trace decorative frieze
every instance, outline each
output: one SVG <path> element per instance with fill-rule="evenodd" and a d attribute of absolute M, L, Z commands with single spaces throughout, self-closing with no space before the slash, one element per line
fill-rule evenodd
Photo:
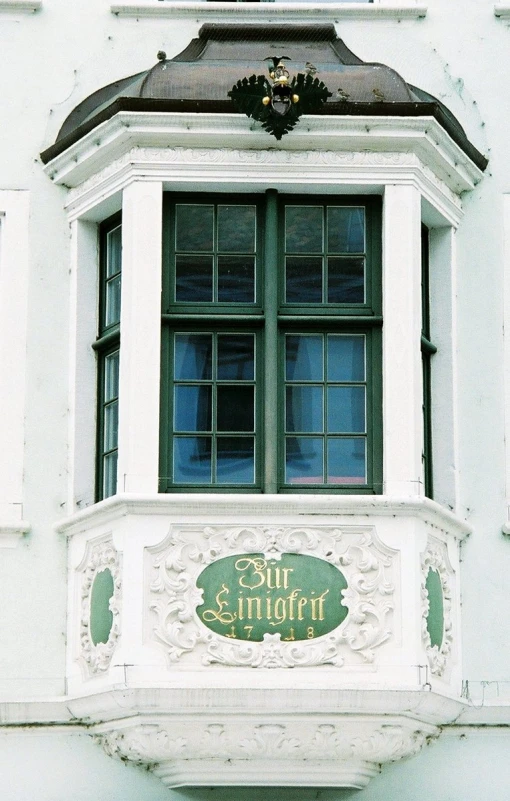
<path fill-rule="evenodd" d="M 454 572 L 449 559 L 446 543 L 430 537 L 425 551 L 421 556 L 421 590 L 422 612 L 422 638 L 431 672 L 434 676 L 442 677 L 445 672 L 452 649 L 454 634 L 452 609 Z"/>

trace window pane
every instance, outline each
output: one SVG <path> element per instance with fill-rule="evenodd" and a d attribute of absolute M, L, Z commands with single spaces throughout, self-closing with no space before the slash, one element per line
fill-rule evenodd
<path fill-rule="evenodd" d="M 286 206 L 285 213 L 285 249 L 287 253 L 323 253 L 323 208 L 319 206 Z"/>
<path fill-rule="evenodd" d="M 362 484 L 366 483 L 366 443 L 364 438 L 328 438 L 328 483 Z"/>
<path fill-rule="evenodd" d="M 323 432 L 323 386 L 293 386 L 286 386 L 286 432 Z"/>
<path fill-rule="evenodd" d="M 363 207 L 328 207 L 327 213 L 328 225 L 328 253 L 364 253 L 365 249 L 365 211 Z"/>
<path fill-rule="evenodd" d="M 256 206 L 245 206 L 235 205 L 233 206 L 218 206 L 218 250 L 222 252 L 237 253 L 255 253 Z"/>
<path fill-rule="evenodd" d="M 286 302 L 291 303 L 322 303 L 322 283 L 323 261 L 322 257 L 286 257 Z"/>
<path fill-rule="evenodd" d="M 105 319 L 104 324 L 106 327 L 120 322 L 121 292 L 121 275 L 119 274 L 107 281 L 106 288 Z"/>
<path fill-rule="evenodd" d="M 105 357 L 104 384 L 104 403 L 118 397 L 119 391 L 119 352 L 118 350 L 113 353 L 109 354 Z"/>
<path fill-rule="evenodd" d="M 174 481 L 177 483 L 184 483 L 207 484 L 211 483 L 211 437 L 178 437 L 174 439 Z"/>
<path fill-rule="evenodd" d="M 218 256 L 218 302 L 253 303 L 255 300 L 255 258 L 252 256 Z"/>
<path fill-rule="evenodd" d="M 117 488 L 117 467 L 118 455 L 116 451 L 115 452 L 108 454 L 103 457 L 103 490 L 102 497 L 106 498 L 116 494 Z"/>
<path fill-rule="evenodd" d="M 213 256 L 176 256 L 176 301 L 212 302 L 213 298 Z"/>
<path fill-rule="evenodd" d="M 174 388 L 174 427 L 176 431 L 211 431 L 212 408 L 211 403 L 211 386 L 195 386 L 179 385 Z"/>
<path fill-rule="evenodd" d="M 328 257 L 328 303 L 364 303 L 365 298 L 364 283 L 364 258 L 347 258 Z"/>
<path fill-rule="evenodd" d="M 364 433 L 366 429 L 365 424 L 365 386 L 328 386 L 328 432 L 333 433 Z"/>
<path fill-rule="evenodd" d="M 117 448 L 118 442 L 118 401 L 113 401 L 104 408 L 104 420 L 103 451 L 109 451 Z"/>
<path fill-rule="evenodd" d="M 121 271 L 122 244 L 121 237 L 122 228 L 120 225 L 107 233 L 107 244 L 106 267 L 106 277 L 109 278 Z"/>
<path fill-rule="evenodd" d="M 214 244 L 213 232 L 214 218 L 214 207 L 210 205 L 176 204 L 176 251 L 212 252 Z"/>
<path fill-rule="evenodd" d="M 254 386 L 247 386 L 239 385 L 218 385 L 217 390 L 217 431 L 254 431 Z"/>
<path fill-rule="evenodd" d="M 286 340 L 286 380 L 305 381 L 303 380 L 319 381 L 323 380 L 323 335 L 287 335 Z"/>
<path fill-rule="evenodd" d="M 286 459 L 285 482 L 293 484 L 318 484 L 323 483 L 323 442 L 322 438 L 302 437 L 286 437 Z"/>
<path fill-rule="evenodd" d="M 218 380 L 254 380 L 254 350 L 255 342 L 253 334 L 246 335 L 234 334 L 219 334 L 217 339 L 218 343 L 218 359 L 217 376 Z"/>
<path fill-rule="evenodd" d="M 212 334 L 175 334 L 175 347 L 174 376 L 176 380 L 207 380 L 212 378 Z"/>
<path fill-rule="evenodd" d="M 338 382 L 365 381 L 365 335 L 328 335 L 328 380 Z"/>
<path fill-rule="evenodd" d="M 218 437 L 217 442 L 217 483 L 250 484 L 254 483 L 254 437 Z"/>

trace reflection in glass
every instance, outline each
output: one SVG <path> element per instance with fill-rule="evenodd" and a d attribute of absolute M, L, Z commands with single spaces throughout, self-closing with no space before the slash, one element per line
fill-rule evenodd
<path fill-rule="evenodd" d="M 118 397 L 119 387 L 119 350 L 105 356 L 104 401 L 107 402 L 117 397 Z"/>
<path fill-rule="evenodd" d="M 285 249 L 287 253 L 323 253 L 323 206 L 285 206 Z"/>
<path fill-rule="evenodd" d="M 254 386 L 237 385 L 217 385 L 217 430 L 226 432 L 241 431 L 254 431 Z"/>
<path fill-rule="evenodd" d="M 104 425 L 103 450 L 106 452 L 117 448 L 118 442 L 118 401 L 113 401 L 104 407 Z"/>
<path fill-rule="evenodd" d="M 106 271 L 106 277 L 110 278 L 121 271 L 122 243 L 121 236 L 122 230 L 122 226 L 120 225 L 107 233 L 107 248 Z"/>
<path fill-rule="evenodd" d="M 104 323 L 105 327 L 120 323 L 121 295 L 121 276 L 120 273 L 108 280 L 106 284 L 105 318 Z"/>
<path fill-rule="evenodd" d="M 328 207 L 327 212 L 328 238 L 328 253 L 364 253 L 365 249 L 365 211 L 363 207 Z"/>
<path fill-rule="evenodd" d="M 342 483 L 347 484 L 362 484 L 366 483 L 366 443 L 364 438 L 344 438 L 328 438 L 328 483 L 338 484 Z"/>
<path fill-rule="evenodd" d="M 243 334 L 218 334 L 217 340 L 218 344 L 218 357 L 217 376 L 218 380 L 254 380 L 254 354 L 255 340 L 253 334 L 241 335 Z"/>
<path fill-rule="evenodd" d="M 118 454 L 116 450 L 114 452 L 107 454 L 103 457 L 103 490 L 102 497 L 107 498 L 117 493 L 117 468 Z"/>
<path fill-rule="evenodd" d="M 211 417 L 212 413 L 211 400 L 211 385 L 201 386 L 177 385 L 174 389 L 174 427 L 176 431 L 211 431 Z"/>
<path fill-rule="evenodd" d="M 175 334 L 174 376 L 176 380 L 209 380 L 212 376 L 212 334 Z"/>
<path fill-rule="evenodd" d="M 365 336 L 361 334 L 345 335 L 336 335 L 332 334 L 327 337 L 328 357 L 328 381 L 337 382 L 365 381 Z"/>
<path fill-rule="evenodd" d="M 364 303 L 364 258 L 342 257 L 344 258 L 332 257 L 328 257 L 328 303 Z"/>
<path fill-rule="evenodd" d="M 323 335 L 287 335 L 286 340 L 286 379 L 292 381 L 323 381 Z"/>
<path fill-rule="evenodd" d="M 288 385 L 286 388 L 286 432 L 323 432 L 323 386 L 297 385 Z"/>
<path fill-rule="evenodd" d="M 174 481 L 178 483 L 211 484 L 211 437 L 176 437 L 174 440 Z"/>
<path fill-rule="evenodd" d="M 255 479 L 254 474 L 254 437 L 218 437 L 217 442 L 217 482 L 221 484 L 253 484 Z"/>
<path fill-rule="evenodd" d="M 323 261 L 322 257 L 288 257 L 286 259 L 286 295 L 285 299 L 287 303 L 322 303 L 322 283 Z"/>
<path fill-rule="evenodd" d="M 365 386 L 328 386 L 328 433 L 365 433 Z"/>
<path fill-rule="evenodd" d="M 213 299 L 213 257 L 209 256 L 182 255 L 176 257 L 176 301 L 211 302 Z"/>
<path fill-rule="evenodd" d="M 218 278 L 218 302 L 253 303 L 255 300 L 255 260 L 254 256 L 230 256 L 220 255 L 217 260 Z"/>
<path fill-rule="evenodd" d="M 318 484 L 323 483 L 323 439 L 318 437 L 286 437 L 285 469 L 285 483 Z"/>
<path fill-rule="evenodd" d="M 212 252 L 214 244 L 214 236 L 213 232 L 214 220 L 214 206 L 210 205 L 182 204 L 176 204 L 176 251 L 199 252 Z"/>
<path fill-rule="evenodd" d="M 218 251 L 232 253 L 255 253 L 256 214 L 256 206 L 233 206 L 219 205 L 218 210 Z"/>

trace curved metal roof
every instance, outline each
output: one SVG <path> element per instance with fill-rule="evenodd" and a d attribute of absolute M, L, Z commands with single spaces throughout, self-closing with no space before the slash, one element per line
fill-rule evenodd
<path fill-rule="evenodd" d="M 233 107 L 227 93 L 240 78 L 267 72 L 265 58 L 275 56 L 289 56 L 288 69 L 293 74 L 313 69 L 332 94 L 319 113 L 331 115 L 416 116 L 433 116 L 478 167 L 484 170 L 488 161 L 468 140 L 462 127 L 452 113 L 438 100 L 422 90 L 409 84 L 394 70 L 384 64 L 363 62 L 337 37 L 334 25 L 247 25 L 207 24 L 182 52 L 169 61 L 163 53 L 158 54 L 159 61 L 151 69 L 115 82 L 96 91 L 76 107 L 64 122 L 54 145 L 40 154 L 45 164 L 98 125 L 122 110 L 141 111 L 232 112 Z"/>

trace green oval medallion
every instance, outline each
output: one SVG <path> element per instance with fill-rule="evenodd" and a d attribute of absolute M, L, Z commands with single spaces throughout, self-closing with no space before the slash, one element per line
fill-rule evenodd
<path fill-rule="evenodd" d="M 196 610 L 201 621 L 215 633 L 238 640 L 261 641 L 266 633 L 279 633 L 284 641 L 313 639 L 326 634 L 339 626 L 347 616 L 347 608 L 342 605 L 343 591 L 348 587 L 345 577 L 335 566 L 319 558 L 300 554 L 282 554 L 280 559 L 267 559 L 261 554 L 245 554 L 222 558 L 206 567 L 197 578 L 197 587 L 203 590 L 203 602 Z"/>
<path fill-rule="evenodd" d="M 109 603 L 114 593 L 114 582 L 112 572 L 108 568 L 96 574 L 92 585 L 90 605 L 90 636 L 93 644 L 104 643 L 108 641 L 113 623 L 113 614 L 109 607 Z"/>
<path fill-rule="evenodd" d="M 429 568 L 425 585 L 428 594 L 429 608 L 427 616 L 427 630 L 429 634 L 432 646 L 437 646 L 440 650 L 443 640 L 444 620 L 443 597 L 443 593 L 440 575 L 436 570 Z"/>

